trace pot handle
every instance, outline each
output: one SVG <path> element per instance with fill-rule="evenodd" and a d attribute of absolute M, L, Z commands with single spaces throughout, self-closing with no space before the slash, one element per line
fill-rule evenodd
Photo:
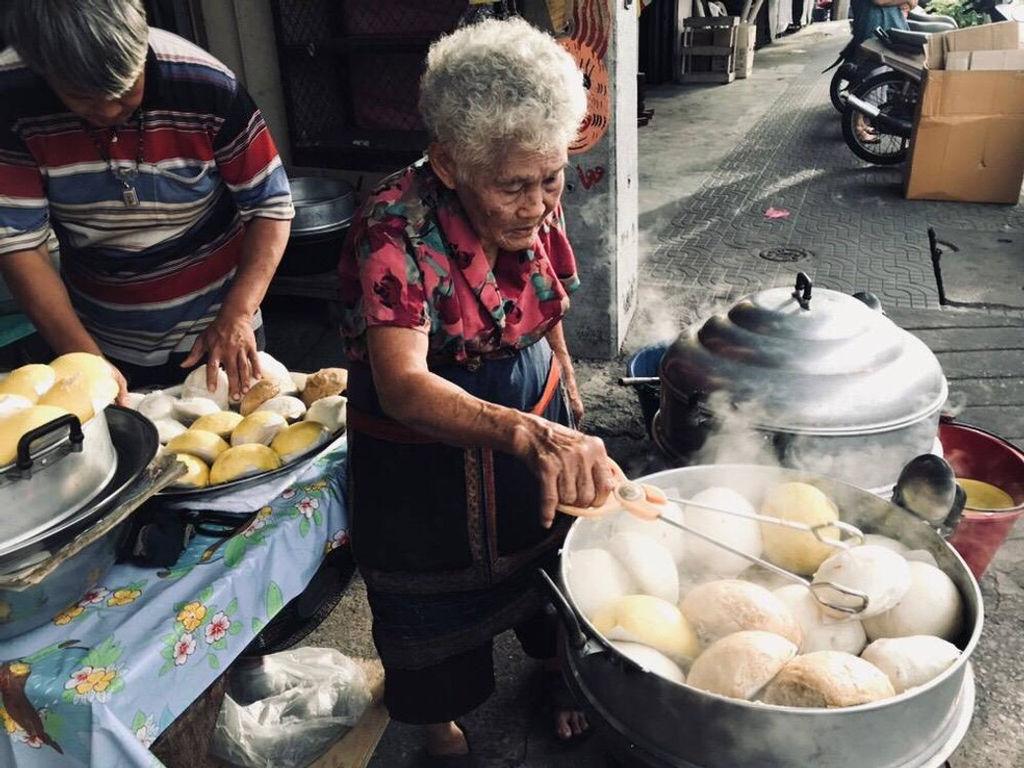
<path fill-rule="evenodd" d="M 73 414 L 66 414 L 26 432 L 18 441 L 16 467 L 20 472 L 29 472 L 32 468 L 34 461 L 31 451 L 32 445 L 43 438 L 67 428 L 69 437 L 70 450 L 76 452 L 81 451 L 84 440 L 84 435 L 79 418 Z"/>
<path fill-rule="evenodd" d="M 569 642 L 574 649 L 579 650 L 583 649 L 587 643 L 588 637 L 584 632 L 574 610 L 563 593 L 548 573 L 542 568 L 538 568 L 536 573 L 539 581 L 548 593 L 551 600 L 565 627 Z"/>

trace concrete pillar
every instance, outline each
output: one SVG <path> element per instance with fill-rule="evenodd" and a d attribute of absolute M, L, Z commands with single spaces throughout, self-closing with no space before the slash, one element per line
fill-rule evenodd
<path fill-rule="evenodd" d="M 561 40 L 581 65 L 590 87 L 590 109 L 588 122 L 570 157 L 564 201 L 568 230 L 577 258 L 581 282 L 565 324 L 570 350 L 574 356 L 607 359 L 618 354 L 636 305 L 638 244 L 637 142 L 638 0 L 576 0 L 571 38 Z"/>
<path fill-rule="evenodd" d="M 235 72 L 260 108 L 285 163 L 290 163 L 290 150 L 287 117 L 278 61 L 276 40 L 269 0 L 201 0 L 202 15 L 209 51 Z"/>

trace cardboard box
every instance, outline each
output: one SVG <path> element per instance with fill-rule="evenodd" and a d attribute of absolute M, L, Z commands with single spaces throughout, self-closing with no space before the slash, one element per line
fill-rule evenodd
<path fill-rule="evenodd" d="M 1013 71 L 1024 70 L 1024 49 L 1016 50 L 981 51 L 965 52 L 951 52 L 946 55 L 944 71 Z"/>
<path fill-rule="evenodd" d="M 926 70 L 911 143 L 910 160 L 906 168 L 905 196 L 909 199 L 923 199 L 1016 204 L 1019 200 L 1024 171 L 1024 23 L 1012 21 L 962 29 L 932 36 L 926 48 Z"/>
<path fill-rule="evenodd" d="M 1008 21 L 998 23 L 960 29 L 930 36 L 926 49 L 926 66 L 930 69 L 946 69 L 946 57 L 952 52 L 970 52 L 980 50 L 1001 50 L 1024 49 L 1024 22 Z"/>
<path fill-rule="evenodd" d="M 908 199 L 947 200 L 1014 204 L 1018 202 L 1024 177 L 1024 72 L 994 71 L 928 71 L 926 75 L 912 142 L 910 161 L 907 167 L 905 194 Z"/>
<path fill-rule="evenodd" d="M 741 23 L 737 31 L 735 63 L 736 77 L 740 79 L 745 79 L 752 73 L 756 38 L 756 27 L 748 23 Z"/>

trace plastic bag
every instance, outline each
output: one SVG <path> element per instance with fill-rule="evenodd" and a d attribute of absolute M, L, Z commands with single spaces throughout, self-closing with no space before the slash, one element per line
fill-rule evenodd
<path fill-rule="evenodd" d="M 213 755 L 245 768 L 300 768 L 307 765 L 334 743 L 359 719 L 372 699 L 366 675 L 357 663 L 336 650 L 306 647 L 265 656 L 258 665 L 233 672 L 231 688 L 235 698 L 226 695 L 216 723 L 211 749 Z"/>

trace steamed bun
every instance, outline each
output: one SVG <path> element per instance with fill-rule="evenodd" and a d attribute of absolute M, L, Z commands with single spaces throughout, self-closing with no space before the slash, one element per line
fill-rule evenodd
<path fill-rule="evenodd" d="M 291 395 L 297 393 L 299 389 L 286 367 L 272 356 L 264 351 L 259 351 L 257 355 L 260 367 L 261 380 L 268 380 L 276 382 L 280 388 L 280 395 Z"/>
<path fill-rule="evenodd" d="M 611 645 L 621 653 L 645 670 L 665 678 L 673 682 L 681 684 L 685 683 L 685 677 L 680 667 L 665 655 L 654 649 L 638 643 L 619 641 L 611 641 Z"/>
<path fill-rule="evenodd" d="M 179 462 L 185 465 L 187 472 L 172 483 L 170 487 L 185 489 L 195 489 L 207 487 L 210 482 L 210 472 L 205 462 L 193 455 L 183 453 L 179 453 L 175 455 Z"/>
<path fill-rule="evenodd" d="M 755 584 L 737 580 L 720 580 L 698 585 L 683 598 L 680 608 L 683 614 L 693 627 L 704 645 L 708 645 L 727 635 L 744 630 L 760 630 L 780 635 L 799 647 L 802 642 L 802 633 L 800 627 L 789 608 L 768 590 Z"/>
<path fill-rule="evenodd" d="M 863 651 L 862 658 L 876 666 L 887 675 L 897 695 L 911 688 L 923 685 L 935 678 L 955 663 L 959 657 L 961 652 L 957 647 L 938 637 L 923 635 L 895 638 L 886 638 L 875 640 Z"/>
<path fill-rule="evenodd" d="M 189 397 L 174 401 L 173 414 L 175 419 L 185 424 L 191 424 L 202 417 L 218 413 L 222 410 L 215 401 L 205 397 Z"/>
<path fill-rule="evenodd" d="M 832 555 L 836 549 L 820 541 L 813 533 L 793 530 L 782 526 L 762 522 L 761 527 L 764 552 L 768 560 L 789 571 L 804 575 L 813 574 L 825 559 Z M 832 501 L 819 489 L 806 483 L 788 482 L 779 485 L 770 490 L 763 501 L 761 510 L 764 515 L 811 525 L 827 524 L 839 520 L 838 512 Z M 840 539 L 839 529 L 826 529 L 820 532 L 825 538 Z"/>
<path fill-rule="evenodd" d="M 677 664 L 687 664 L 700 653 L 700 646 L 695 632 L 676 606 L 658 598 L 645 595 L 630 595 L 619 599 L 599 610 L 592 620 L 594 627 L 608 639 L 639 643 L 650 647 L 666 655 Z"/>
<path fill-rule="evenodd" d="M 13 394 L 0 394 L 0 419 L 16 412 L 33 406 L 33 401 L 19 395 Z"/>
<path fill-rule="evenodd" d="M 164 445 L 185 432 L 187 428 L 179 422 L 170 418 L 161 418 L 152 422 L 157 430 L 159 442 Z"/>
<path fill-rule="evenodd" d="M 57 378 L 57 374 L 51 366 L 40 364 L 29 364 L 13 370 L 0 381 L 0 395 L 16 395 L 29 400 L 31 404 L 35 404 L 42 395 L 53 385 Z"/>
<path fill-rule="evenodd" d="M 207 388 L 206 374 L 206 366 L 202 365 L 189 373 L 182 384 L 181 399 L 202 397 L 212 400 L 217 404 L 219 410 L 228 410 L 230 403 L 229 383 L 226 372 L 222 369 L 218 369 L 216 388 L 212 392 Z"/>
<path fill-rule="evenodd" d="M 674 604 L 679 601 L 679 580 L 674 560 L 668 550 L 656 541 L 640 534 L 628 532 L 622 532 L 613 536 L 609 543 L 609 550 L 626 569 L 640 593 L 655 596 Z"/>
<path fill-rule="evenodd" d="M 640 534 L 659 543 L 670 553 L 675 563 L 681 563 L 686 557 L 686 534 L 678 529 L 657 520 L 646 520 L 623 510 L 614 517 L 612 523 L 612 535 L 626 532 Z M 678 505 L 668 501 L 661 511 L 661 516 L 679 523 L 683 523 L 683 513 Z"/>
<path fill-rule="evenodd" d="M 760 631 L 739 631 L 718 640 L 703 652 L 694 662 L 690 670 L 688 682 L 693 687 L 728 697 L 747 700 L 753 698 L 768 682 L 772 680 L 784 665 L 797 654 L 797 646 L 785 638 L 772 633 Z"/>
<path fill-rule="evenodd" d="M 834 650 L 859 655 L 864 648 L 867 641 L 866 634 L 861 622 L 856 619 L 837 620 L 826 615 L 817 601 L 806 587 L 796 584 L 789 584 L 774 590 L 774 595 L 789 607 L 801 628 L 803 639 L 800 649 L 801 653 L 809 653 L 822 650 Z"/>
<path fill-rule="evenodd" d="M 868 606 L 856 616 L 863 620 L 889 610 L 903 598 L 910 586 L 910 567 L 902 555 L 884 547 L 872 545 L 865 545 L 838 552 L 825 560 L 814 575 L 813 583 L 829 581 L 847 588 L 862 592 L 868 596 Z M 845 595 L 831 588 L 818 588 L 818 595 L 837 605 L 848 605 L 854 609 L 859 603 L 858 598 Z M 843 618 L 849 615 L 823 606 L 824 611 L 835 618 Z"/>
<path fill-rule="evenodd" d="M 959 590 L 948 575 L 934 566 L 921 562 L 909 562 L 909 587 L 896 606 L 881 614 L 865 620 L 864 627 L 870 639 L 924 635 L 932 635 L 950 641 L 956 639 L 962 631 L 964 618 L 964 606 Z"/>
<path fill-rule="evenodd" d="M 766 688 L 762 700 L 768 704 L 784 706 L 825 708 L 848 707 L 889 698 L 895 695 L 895 691 L 887 676 L 871 663 L 851 654 L 835 651 L 819 651 L 796 657 L 789 661 Z"/>
<path fill-rule="evenodd" d="M 608 551 L 598 548 L 577 550 L 569 555 L 567 573 L 568 588 L 576 604 L 584 616 L 591 618 L 604 606 L 632 593 L 634 589 L 632 580 L 623 565 Z"/>
<path fill-rule="evenodd" d="M 341 395 L 335 395 L 318 399 L 309 406 L 304 418 L 308 421 L 313 421 L 323 424 L 330 432 L 335 433 L 346 426 L 346 418 L 347 398 Z"/>
<path fill-rule="evenodd" d="M 139 403 L 136 410 L 142 415 L 154 422 L 163 419 L 174 419 L 174 411 L 175 399 L 161 391 L 156 391 L 148 394 L 143 397 Z"/>
<path fill-rule="evenodd" d="M 684 519 L 688 526 L 748 554 L 759 557 L 762 551 L 762 538 L 760 524 L 754 518 L 749 520 L 696 507 L 688 506 L 684 510 Z M 685 537 L 685 567 L 690 571 L 725 578 L 734 578 L 750 565 L 750 561 L 695 536 L 689 535 Z M 692 501 L 750 516 L 755 515 L 755 509 L 743 495 L 731 489 L 723 487 L 711 487 L 692 496 Z"/>
<path fill-rule="evenodd" d="M 909 548 L 904 544 L 896 539 L 879 534 L 868 533 L 864 535 L 864 545 L 882 546 L 900 554 L 905 554 Z"/>

